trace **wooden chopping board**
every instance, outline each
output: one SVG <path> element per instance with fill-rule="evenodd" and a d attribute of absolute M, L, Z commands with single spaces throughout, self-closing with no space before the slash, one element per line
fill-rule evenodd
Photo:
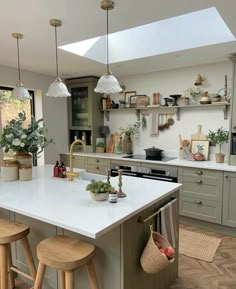
<path fill-rule="evenodd" d="M 191 141 L 194 140 L 207 140 L 207 135 L 202 133 L 201 131 L 202 127 L 200 124 L 197 126 L 197 132 L 193 134 L 191 134 Z"/>

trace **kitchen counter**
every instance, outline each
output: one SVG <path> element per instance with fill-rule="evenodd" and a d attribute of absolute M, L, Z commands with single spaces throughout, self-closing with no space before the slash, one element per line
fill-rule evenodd
<path fill-rule="evenodd" d="M 83 235 L 92 238 L 96 238 L 140 212 L 149 207 L 178 189 L 181 185 L 179 184 L 136 178 L 135 183 L 133 178 L 125 176 L 122 177 L 123 191 L 127 194 L 126 198 L 119 199 L 115 205 L 107 201 L 99 202 L 92 200 L 88 191 L 84 190 L 89 181 L 78 179 L 72 182 L 65 179 L 55 178 L 52 177 L 53 166 L 47 165 L 48 166 L 34 167 L 33 181 L 24 182 L 20 181 L 10 182 L 0 182 L 0 207 L 25 215 Z M 111 185 L 118 189 L 118 177 L 111 178 Z M 94 220 L 100 220 L 96 223 Z"/>
<path fill-rule="evenodd" d="M 110 203 L 106 201 L 93 201 L 85 187 L 89 181 L 82 178 L 87 175 L 80 170 L 81 177 L 72 182 L 65 179 L 53 178 L 52 173 L 53 166 L 47 166 L 33 168 L 33 181 L 0 182 L 0 211 L 1 215 L 29 225 L 31 229 L 30 234 L 30 244 L 35 260 L 37 260 L 36 247 L 39 241 L 55 234 L 64 234 L 91 242 L 96 246 L 95 263 L 99 286 L 104 289 L 157 289 L 166 289 L 178 277 L 178 237 L 177 240 L 175 260 L 169 264 L 167 268 L 155 274 L 148 274 L 143 271 L 139 261 L 150 234 L 150 221 L 143 223 L 138 222 L 139 217 L 144 220 L 173 198 L 178 198 L 180 184 L 123 176 L 122 180 L 123 186 L 123 191 L 127 194 L 126 198 L 118 199 L 117 203 Z M 85 270 L 75 270 L 75 289 L 82 288 L 86 289 L 90 288 Z M 58 288 L 58 279 L 55 270 L 48 270 L 44 280 L 44 289 Z M 14 246 L 14 260 L 24 271 L 27 266 L 18 246 Z M 118 187 L 118 177 L 113 177 L 110 182 L 114 187 Z M 176 212 L 175 220 L 178 230 L 178 212 Z M 106 178 L 103 176 L 96 176 L 100 178 Z"/>
<path fill-rule="evenodd" d="M 142 160 L 138 159 L 124 158 L 123 157 L 128 155 L 123 154 L 103 153 L 76 153 L 75 151 L 74 155 L 102 158 L 114 160 L 125 160 L 131 162 L 137 162 L 159 164 L 164 164 L 172 166 L 183 167 L 192 167 L 205 169 L 216 170 L 227 171 L 232 172 L 236 172 L 236 166 L 229 165 L 226 163 L 217 163 L 214 161 L 189 161 L 176 158 L 172 160 L 163 162 L 163 161 Z M 65 154 L 69 154 L 67 153 L 62 153 Z"/>

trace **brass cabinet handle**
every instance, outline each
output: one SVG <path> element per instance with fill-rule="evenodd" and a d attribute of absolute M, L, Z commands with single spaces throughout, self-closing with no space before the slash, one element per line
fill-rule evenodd
<path fill-rule="evenodd" d="M 201 205 L 202 203 L 202 201 L 198 200 L 195 201 L 195 202 L 197 205 Z"/>
<path fill-rule="evenodd" d="M 233 129 L 236 129 L 236 126 L 233 126 Z"/>
<path fill-rule="evenodd" d="M 96 162 L 99 163 L 99 159 L 96 159 Z"/>
<path fill-rule="evenodd" d="M 204 183 L 203 182 L 202 180 L 196 180 L 195 183 L 200 184 Z"/>
<path fill-rule="evenodd" d="M 227 175 L 224 177 L 227 179 L 230 177 Z"/>
<path fill-rule="evenodd" d="M 200 170 L 197 170 L 196 173 L 198 175 L 202 175 L 204 173 Z"/>
<path fill-rule="evenodd" d="M 96 168 L 98 171 L 100 169 L 98 165 Z"/>

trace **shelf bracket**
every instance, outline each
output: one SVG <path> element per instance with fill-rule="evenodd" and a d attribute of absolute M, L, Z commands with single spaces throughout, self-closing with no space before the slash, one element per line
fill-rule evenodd
<path fill-rule="evenodd" d="M 177 107 L 176 116 L 176 117 L 179 122 L 180 118 L 180 109 L 181 108 Z"/>
<path fill-rule="evenodd" d="M 107 121 L 109 121 L 109 111 L 108 110 L 104 110 L 104 113 Z"/>
<path fill-rule="evenodd" d="M 224 119 L 226 120 L 227 118 L 227 110 L 228 106 L 226 104 L 223 108 Z"/>
<path fill-rule="evenodd" d="M 137 109 L 136 111 L 137 121 L 140 121 L 140 109 Z"/>

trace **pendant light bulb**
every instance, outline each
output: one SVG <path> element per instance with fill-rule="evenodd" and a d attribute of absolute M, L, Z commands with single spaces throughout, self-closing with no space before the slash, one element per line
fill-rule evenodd
<path fill-rule="evenodd" d="M 55 19 L 51 19 L 49 22 L 51 26 L 55 27 L 55 39 L 56 57 L 56 78 L 53 83 L 49 86 L 48 92 L 46 94 L 47 96 L 52 97 L 66 97 L 71 96 L 66 86 L 63 82 L 59 76 L 58 69 L 58 62 L 57 43 L 57 27 L 60 27 L 62 24 L 61 20 Z"/>
<path fill-rule="evenodd" d="M 32 98 L 28 90 L 26 89 L 21 81 L 20 61 L 19 52 L 19 39 L 23 39 L 23 34 L 19 33 L 12 33 L 12 37 L 17 40 L 17 50 L 18 68 L 18 74 L 19 78 L 15 88 L 12 90 L 11 97 L 13 98 L 22 99 L 20 100 L 28 99 L 32 99 Z"/>
<path fill-rule="evenodd" d="M 107 18 L 106 25 L 107 29 L 106 38 L 106 57 L 107 63 L 106 68 L 106 72 L 99 80 L 95 89 L 94 90 L 95 92 L 108 94 L 121 92 L 122 90 L 118 81 L 113 75 L 110 69 L 109 64 L 109 45 L 108 41 L 109 35 L 109 30 L 108 11 L 113 9 L 114 7 L 114 3 L 110 0 L 105 0 L 101 1 L 101 8 L 106 11 Z"/>

